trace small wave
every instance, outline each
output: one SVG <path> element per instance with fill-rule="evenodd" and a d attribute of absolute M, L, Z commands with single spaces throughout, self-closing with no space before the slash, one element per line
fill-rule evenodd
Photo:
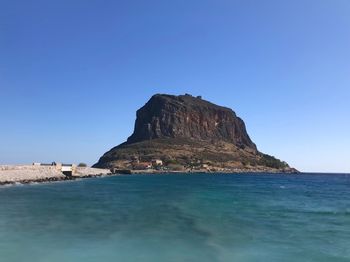
<path fill-rule="evenodd" d="M 11 187 L 16 185 L 12 183 L 7 183 L 9 184 L 2 184 L 0 187 L 0 188 L 5 187 Z"/>
<path fill-rule="evenodd" d="M 305 211 L 302 213 L 317 215 L 343 215 L 347 216 L 350 215 L 350 210 L 333 210 L 335 211 L 327 210 L 318 210 L 320 211 L 314 210 L 315 211 L 311 210 L 312 211 Z"/>

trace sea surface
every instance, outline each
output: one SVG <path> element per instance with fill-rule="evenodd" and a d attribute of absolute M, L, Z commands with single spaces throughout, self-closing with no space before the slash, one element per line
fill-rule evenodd
<path fill-rule="evenodd" d="M 115 261 L 126 262 L 132 261 L 153 262 L 181 261 L 210 262 L 220 261 L 241 262 L 264 261 L 268 262 L 309 261 L 321 262 L 342 261 L 350 262 L 350 175 L 320 174 L 280 175 L 262 174 L 258 175 L 248 174 L 227 175 L 223 174 L 144 175 L 120 176 L 41 184 L 0 187 L 0 262 L 30 262 L 93 262 Z"/>

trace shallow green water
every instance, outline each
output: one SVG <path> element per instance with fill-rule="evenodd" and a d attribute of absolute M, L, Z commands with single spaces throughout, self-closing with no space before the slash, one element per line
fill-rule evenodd
<path fill-rule="evenodd" d="M 112 177 L 46 184 L 0 187 L 0 261 L 70 262 L 91 261 L 148 261 L 152 262 L 183 261 L 350 261 L 350 175 L 206 175 L 145 175 Z"/>

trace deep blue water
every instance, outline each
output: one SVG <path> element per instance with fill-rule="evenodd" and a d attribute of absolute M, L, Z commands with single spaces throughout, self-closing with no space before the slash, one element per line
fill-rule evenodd
<path fill-rule="evenodd" d="M 268 261 L 316 261 L 350 261 L 350 175 L 267 175 L 144 175 L 120 176 L 44 184 L 0 187 L 0 262 L 32 261 L 39 262 L 119 261 L 123 262 L 134 261 L 150 262 L 185 261 Z"/>

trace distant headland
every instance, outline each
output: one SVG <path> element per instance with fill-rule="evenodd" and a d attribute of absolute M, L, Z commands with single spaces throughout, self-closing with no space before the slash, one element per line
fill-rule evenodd
<path fill-rule="evenodd" d="M 171 171 L 188 172 L 278 172 L 293 173 L 298 171 L 290 166 L 285 162 L 259 151 L 247 133 L 244 121 L 236 115 L 232 109 L 216 105 L 203 99 L 199 96 L 195 97 L 188 94 L 178 96 L 163 94 L 156 94 L 141 108 L 137 111 L 134 131 L 127 141 L 105 153 L 93 167 L 117 170 L 130 170 L 134 172 L 148 170 L 152 172 L 157 170 L 161 172 Z"/>

